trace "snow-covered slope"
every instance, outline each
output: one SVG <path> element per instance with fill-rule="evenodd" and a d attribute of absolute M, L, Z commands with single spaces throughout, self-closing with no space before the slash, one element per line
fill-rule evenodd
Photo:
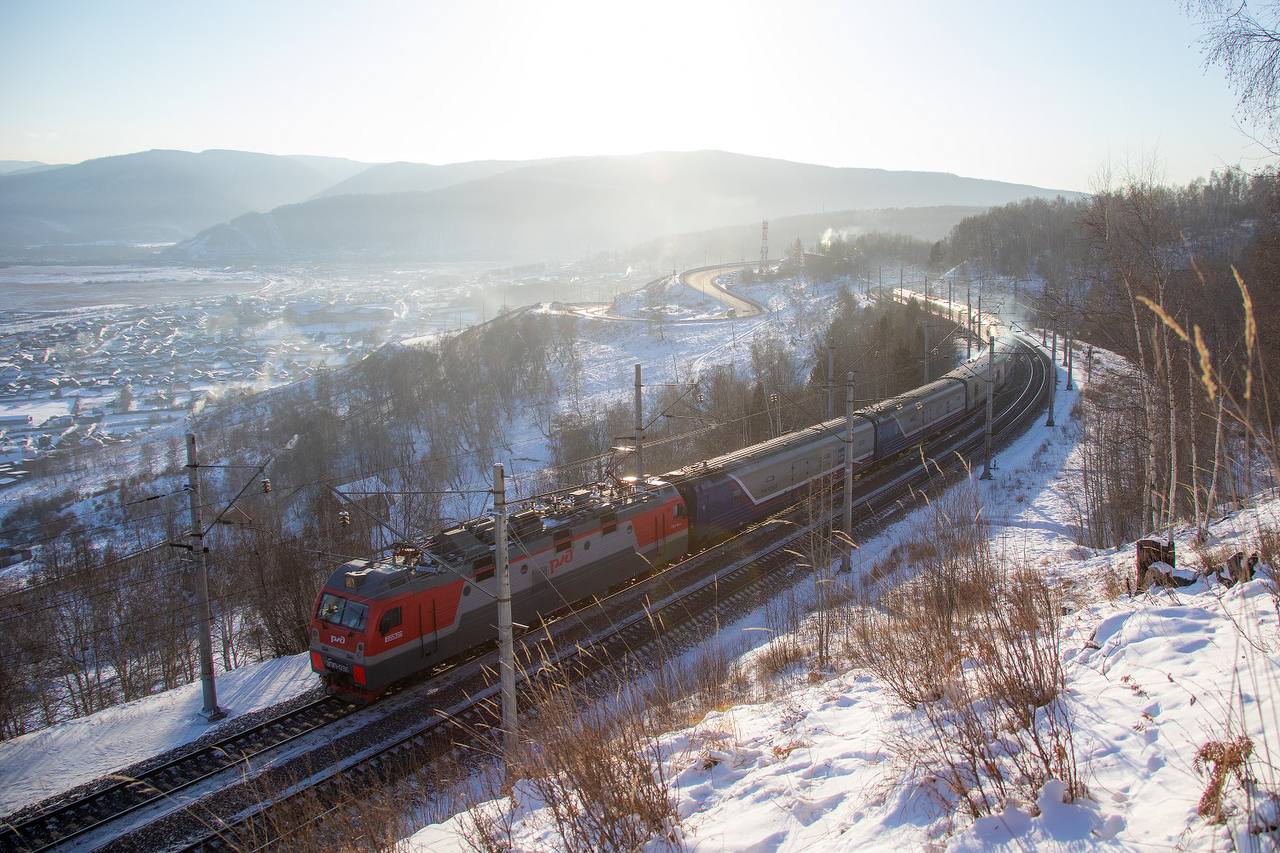
<path fill-rule="evenodd" d="M 194 683 L 111 708 L 0 743 L 0 806 L 3 816 L 59 792 L 66 791 L 195 740 L 217 729 L 198 715 L 202 704 L 201 683 Z M 219 704 L 232 719 L 288 701 L 318 686 L 318 680 L 311 670 L 308 655 L 304 653 L 249 665 L 218 676 Z"/>
<path fill-rule="evenodd" d="M 1133 574 L 1132 546 L 1098 553 L 1075 544 L 1069 496 L 1079 451 L 1069 413 L 1078 393 L 1060 390 L 1058 428 L 1035 427 L 1000 455 L 994 482 L 980 485 L 996 549 L 1019 565 L 1036 567 L 1068 589 L 1060 639 L 1066 674 L 1065 707 L 1073 721 L 1075 751 L 1088 796 L 1064 803 L 1065 785 L 1050 778 L 1028 802 L 1013 801 L 997 813 L 974 820 L 962 816 L 939 778 L 900 748 L 906 734 L 920 729 L 921 711 L 902 706 L 884 683 L 860 669 L 823 673 L 808 662 L 753 688 L 762 700 L 708 712 L 697 724 L 661 737 L 663 770 L 677 814 L 682 845 L 690 850 L 1060 850 L 1275 849 L 1278 829 L 1276 756 L 1280 754 L 1280 635 L 1277 588 L 1267 569 L 1255 580 L 1229 588 L 1203 582 L 1181 589 L 1115 596 L 1116 580 Z M 1243 786 L 1227 771 L 1223 790 L 1225 822 L 1215 824 L 1198 813 L 1215 766 L 1203 750 L 1210 742 L 1237 743 L 1243 735 L 1252 747 L 1254 778 Z M 1261 496 L 1254 507 L 1219 518 L 1206 545 L 1216 553 L 1255 550 L 1260 530 L 1280 529 L 1280 498 Z M 516 850 L 552 850 L 561 847 L 551 815 L 530 783 L 516 785 L 513 836 Z M 850 581 L 920 533 L 925 507 L 860 547 Z M 756 662 L 788 637 L 770 637 L 757 614 L 721 631 L 753 646 L 738 662 L 738 671 L 757 672 Z M 467 848 L 468 820 L 465 814 L 424 828 L 408 840 L 413 849 L 434 851 Z M 1174 532 L 1184 565 L 1196 563 L 1189 529 Z M 1094 376 L 1123 364 L 1101 352 Z"/>

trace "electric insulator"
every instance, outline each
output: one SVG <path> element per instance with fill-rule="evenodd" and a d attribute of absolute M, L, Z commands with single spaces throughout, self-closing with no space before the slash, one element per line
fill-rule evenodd
<path fill-rule="evenodd" d="M 705 402 L 705 394 L 701 393 L 695 394 L 695 401 L 699 403 Z"/>
<path fill-rule="evenodd" d="M 271 482 L 269 478 L 265 478 L 261 481 L 262 493 L 270 493 L 272 488 Z"/>
<path fill-rule="evenodd" d="M 338 518 L 340 526 L 350 526 L 351 522 L 350 512 L 343 510 L 338 513 Z"/>
<path fill-rule="evenodd" d="M 771 393 L 768 398 L 770 404 L 777 404 L 779 401 L 779 395 L 775 393 Z"/>

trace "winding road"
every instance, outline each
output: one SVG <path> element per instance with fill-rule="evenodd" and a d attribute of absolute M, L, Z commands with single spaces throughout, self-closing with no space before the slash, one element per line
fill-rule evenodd
<path fill-rule="evenodd" d="M 738 319 L 752 317 L 763 313 L 762 307 L 753 301 L 731 294 L 725 289 L 716 285 L 715 280 L 719 275 L 736 270 L 752 266 L 755 264 L 742 262 L 711 267 L 698 268 L 681 273 L 680 278 L 683 284 L 717 300 L 733 311 Z"/>

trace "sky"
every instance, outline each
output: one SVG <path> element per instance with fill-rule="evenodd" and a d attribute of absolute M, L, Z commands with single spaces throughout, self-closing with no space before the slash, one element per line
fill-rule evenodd
<path fill-rule="evenodd" d="M 942 171 L 1062 189 L 1090 190 L 1106 167 L 1118 174 L 1155 165 L 1159 178 L 1180 183 L 1234 163 L 1256 168 L 1261 152 L 1237 126 L 1234 97 L 1220 70 L 1204 68 L 1196 29 L 1177 0 L 810 2 L 611 2 L 327 2 L 323 0 L 116 2 L 7 1 L 0 8 L 0 159 L 69 162 L 154 148 L 228 148 L 280 154 L 323 154 L 373 162 L 429 162 L 714 149 L 830 165 Z"/>

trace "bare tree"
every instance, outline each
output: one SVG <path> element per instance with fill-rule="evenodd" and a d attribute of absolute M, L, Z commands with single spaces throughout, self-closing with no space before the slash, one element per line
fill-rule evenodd
<path fill-rule="evenodd" d="M 1217 65 L 1223 69 L 1238 98 L 1237 111 L 1241 120 L 1256 130 L 1255 139 L 1272 153 L 1280 153 L 1280 21 L 1280 2 L 1269 0 L 1251 5 L 1245 0 L 1186 0 L 1186 7 L 1190 16 L 1206 29 L 1200 41 L 1207 66 Z"/>

